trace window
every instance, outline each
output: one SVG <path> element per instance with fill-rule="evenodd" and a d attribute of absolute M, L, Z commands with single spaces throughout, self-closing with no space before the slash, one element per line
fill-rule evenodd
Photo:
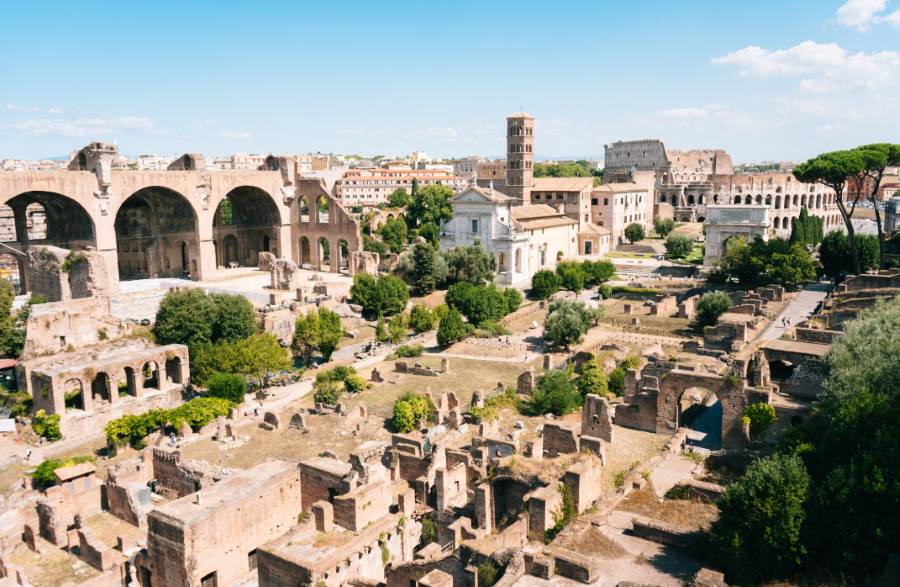
<path fill-rule="evenodd" d="M 608 205 L 608 198 L 604 198 L 603 205 L 606 206 Z"/>
<path fill-rule="evenodd" d="M 474 233 L 478 233 L 478 220 L 476 219 L 472 219 L 471 222 L 471 233 L 476 234 Z"/>
<path fill-rule="evenodd" d="M 201 587 L 217 587 L 217 572 L 213 572 L 201 578 Z"/>
<path fill-rule="evenodd" d="M 594 205 L 598 205 L 598 198 L 592 198 L 591 200 L 591 204 Z"/>

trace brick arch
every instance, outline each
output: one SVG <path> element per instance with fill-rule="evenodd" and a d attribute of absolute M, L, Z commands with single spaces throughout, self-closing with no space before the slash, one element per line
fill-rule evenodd
<path fill-rule="evenodd" d="M 692 372 L 675 370 L 667 372 L 659 381 L 659 391 L 657 395 L 656 432 L 660 434 L 672 434 L 677 430 L 679 403 L 685 391 L 691 388 L 702 388 L 710 391 L 716 395 L 722 405 L 722 443 L 725 448 L 742 447 L 744 442 L 742 419 L 744 409 L 747 403 L 744 379 Z"/>

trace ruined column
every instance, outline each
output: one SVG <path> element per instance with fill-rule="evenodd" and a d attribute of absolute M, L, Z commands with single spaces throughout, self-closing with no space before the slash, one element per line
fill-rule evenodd
<path fill-rule="evenodd" d="M 490 534 L 493 530 L 493 516 L 494 518 L 492 489 L 491 485 L 487 483 L 483 483 L 475 488 L 475 522 L 477 527 L 483 529 Z"/>

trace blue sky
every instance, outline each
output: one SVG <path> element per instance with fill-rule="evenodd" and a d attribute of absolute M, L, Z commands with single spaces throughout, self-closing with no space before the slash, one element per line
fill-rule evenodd
<path fill-rule="evenodd" d="M 117 140 L 124 153 L 201 151 L 206 153 L 319 151 L 402 154 L 421 148 L 433 156 L 503 155 L 505 115 L 523 108 L 537 118 L 536 151 L 539 156 L 602 156 L 604 144 L 618 139 L 661 138 L 672 148 L 717 147 L 729 150 L 736 162 L 804 158 L 823 150 L 882 140 L 900 141 L 900 0 L 738 0 L 534 2 L 309 2 L 270 0 L 263 2 L 198 1 L 125 3 L 29 1 L 5 3 L 0 29 L 0 158 L 61 156 L 91 140 Z"/>

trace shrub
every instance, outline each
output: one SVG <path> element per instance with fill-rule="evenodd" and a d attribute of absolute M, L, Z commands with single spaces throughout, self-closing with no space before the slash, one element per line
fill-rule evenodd
<path fill-rule="evenodd" d="M 731 306 L 731 299 L 724 291 L 713 291 L 705 293 L 697 303 L 696 310 L 697 321 L 700 326 L 710 326 L 716 323 L 720 315 L 727 311 Z"/>
<path fill-rule="evenodd" d="M 598 291 L 602 299 L 606 300 L 612 298 L 612 287 L 608 285 L 604 284 L 599 286 Z"/>
<path fill-rule="evenodd" d="M 339 401 L 343 394 L 342 386 L 337 382 L 332 380 L 327 380 L 320 383 L 316 382 L 314 389 L 314 400 L 316 403 L 320 403 L 328 405 L 335 405 Z"/>
<path fill-rule="evenodd" d="M 555 300 L 550 304 L 548 314 L 544 324 L 544 339 L 551 344 L 568 348 L 571 344 L 579 342 L 594 322 L 602 308 L 593 311 L 587 308 L 583 302 L 564 300 Z"/>
<path fill-rule="evenodd" d="M 401 433 L 409 432 L 417 428 L 423 420 L 429 419 L 435 408 L 429 397 L 423 395 L 411 394 L 406 394 L 395 402 L 393 410 L 392 424 L 395 431 Z"/>
<path fill-rule="evenodd" d="M 638 223 L 632 223 L 627 225 L 624 231 L 624 235 L 629 242 L 632 243 L 642 240 L 646 237 L 645 229 L 643 225 Z"/>
<path fill-rule="evenodd" d="M 228 415 L 234 404 L 226 399 L 210 397 L 200 397 L 191 400 L 173 409 L 164 410 L 160 409 L 152 409 L 142 414 L 132 415 L 127 415 L 109 422 L 105 425 L 104 430 L 108 444 L 117 446 L 128 442 L 136 448 L 142 448 L 144 437 L 168 424 L 177 429 L 186 423 L 193 428 L 205 426 L 220 416 Z"/>
<path fill-rule="evenodd" d="M 494 395 L 484 400 L 484 407 L 475 407 L 471 409 L 471 413 L 474 419 L 477 423 L 495 420 L 499 418 L 500 411 L 505 408 L 513 408 L 518 409 L 519 405 L 518 397 L 515 390 L 508 387 L 500 394 Z"/>
<path fill-rule="evenodd" d="M 666 252 L 666 257 L 674 259 L 680 259 L 686 257 L 691 253 L 693 246 L 693 240 L 686 235 L 676 234 L 678 233 L 669 235 L 665 242 Z"/>
<path fill-rule="evenodd" d="M 609 391 L 607 378 L 596 358 L 593 358 L 583 365 L 581 374 L 577 380 L 577 385 L 579 392 L 583 397 L 589 394 L 596 394 L 602 396 L 607 395 Z"/>
<path fill-rule="evenodd" d="M 247 391 L 247 384 L 245 379 L 239 375 L 227 373 L 215 373 L 209 379 L 207 383 L 208 391 L 206 396 L 225 399 L 237 404 L 242 402 Z"/>
<path fill-rule="evenodd" d="M 437 541 L 437 529 L 435 523 L 428 517 L 423 517 L 421 521 L 422 526 L 421 545 L 426 545 Z"/>
<path fill-rule="evenodd" d="M 410 313 L 409 324 L 412 329 L 418 333 L 433 330 L 437 322 L 435 318 L 435 314 L 426 304 L 415 304 Z"/>
<path fill-rule="evenodd" d="M 540 270 L 535 273 L 532 278 L 531 291 L 531 295 L 536 299 L 548 299 L 559 290 L 561 284 L 561 280 L 559 276 L 556 272 L 547 270 Z"/>
<path fill-rule="evenodd" d="M 31 476 L 36 487 L 43 490 L 56 484 L 55 471 L 60 468 L 72 466 L 78 464 L 95 461 L 92 456 L 86 455 L 59 459 L 46 459 L 37 466 Z"/>
<path fill-rule="evenodd" d="M 658 294 L 659 290 L 653 288 L 622 286 L 611 286 L 611 294 L 617 294 L 619 293 L 629 295 L 646 296 L 650 296 Z"/>
<path fill-rule="evenodd" d="M 749 420 L 750 424 L 750 435 L 752 439 L 758 439 L 765 435 L 769 428 L 776 421 L 776 413 L 774 407 L 766 403 L 758 402 L 750 405 L 745 408 L 743 416 Z"/>
<path fill-rule="evenodd" d="M 439 345 L 444 346 L 463 339 L 467 335 L 468 331 L 465 323 L 464 323 L 460 314 L 455 308 L 451 308 L 444 318 L 441 319 L 437 334 L 437 341 Z"/>
<path fill-rule="evenodd" d="M 558 489 L 562 499 L 558 511 L 554 513 L 554 526 L 547 530 L 544 537 L 546 543 L 550 542 L 570 523 L 577 518 L 577 512 L 575 505 L 574 498 L 568 485 L 564 483 L 560 483 Z"/>
<path fill-rule="evenodd" d="M 401 358 L 412 358 L 421 356 L 424 350 L 423 346 L 419 344 L 412 345 L 401 345 L 394 350 L 394 356 Z"/>
<path fill-rule="evenodd" d="M 354 277 L 354 282 L 351 288 L 351 298 L 353 302 L 362 306 L 364 314 L 371 316 L 396 314 L 404 309 L 409 298 L 408 288 L 402 280 L 392 275 L 387 275 L 376 278 L 368 274 L 359 274 Z"/>
<path fill-rule="evenodd" d="M 524 299 L 522 295 L 516 288 L 507 288 L 503 290 L 502 289 L 506 304 L 505 314 L 511 313 L 518 309 Z"/>
<path fill-rule="evenodd" d="M 32 416 L 31 423 L 33 431 L 40 437 L 53 441 L 62 439 L 59 425 L 60 419 L 60 414 L 47 414 L 44 409 L 40 409 Z"/>
<path fill-rule="evenodd" d="M 612 278 L 615 274 L 615 267 L 610 261 L 583 261 L 582 266 L 585 276 L 585 280 L 587 284 L 598 284 L 606 281 Z"/>
<path fill-rule="evenodd" d="M 578 409 L 582 403 L 582 397 L 567 370 L 550 370 L 539 377 L 536 388 L 529 399 L 523 403 L 523 410 L 527 415 L 538 416 L 548 413 L 552 413 L 558 416 L 562 416 Z"/>
<path fill-rule="evenodd" d="M 498 321 L 509 312 L 510 302 L 520 301 L 517 291 L 515 294 L 507 294 L 506 290 L 500 289 L 493 285 L 483 286 L 476 286 L 466 282 L 457 282 L 447 290 L 446 301 L 448 305 L 455 308 L 465 316 L 473 326 L 488 321 Z"/>
<path fill-rule="evenodd" d="M 581 263 L 571 262 L 564 262 L 557 265 L 556 271 L 559 276 L 561 288 L 577 293 L 584 289 L 585 281 L 585 273 Z"/>
<path fill-rule="evenodd" d="M 347 376 L 344 380 L 344 390 L 348 393 L 354 394 L 365 390 L 369 385 L 363 377 L 355 373 L 354 373 Z"/>
<path fill-rule="evenodd" d="M 624 390 L 625 370 L 620 367 L 617 367 L 609 373 L 608 380 L 608 387 L 609 391 L 620 397 L 624 394 Z"/>
<path fill-rule="evenodd" d="M 477 570 L 479 587 L 492 587 L 500 578 L 500 570 L 496 563 L 491 558 L 487 558 L 485 561 L 478 565 Z"/>

